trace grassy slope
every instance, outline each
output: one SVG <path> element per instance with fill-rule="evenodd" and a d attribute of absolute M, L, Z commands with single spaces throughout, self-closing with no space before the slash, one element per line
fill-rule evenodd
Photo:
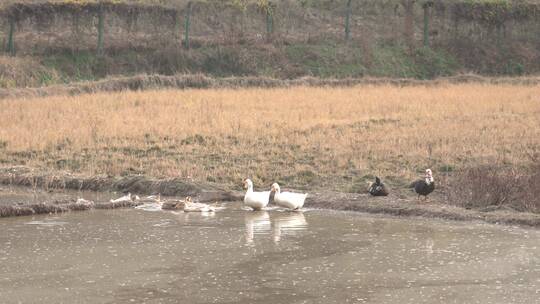
<path fill-rule="evenodd" d="M 201 73 L 217 77 L 253 75 L 280 78 L 295 78 L 305 76 L 331 77 L 338 78 L 371 76 L 380 77 L 407 77 L 423 79 L 456 74 L 460 67 L 458 61 L 446 52 L 421 49 L 411 56 L 407 55 L 404 49 L 397 46 L 377 46 L 366 55 L 365 49 L 354 45 L 344 45 L 326 42 L 315 44 L 300 43 L 280 46 L 258 45 L 249 46 L 249 50 L 244 47 L 228 46 L 213 47 L 205 46 L 188 51 L 125 51 L 109 54 L 101 58 L 88 51 L 82 51 L 77 54 L 68 52 L 46 55 L 35 58 L 20 58 L 15 61 L 7 57 L 0 57 L 0 87 L 8 88 L 13 87 L 36 86 L 85 80 L 95 80 L 114 75 L 132 75 L 144 73 L 170 75 L 180 73 Z M 40 71 L 37 75 L 30 66 Z"/>

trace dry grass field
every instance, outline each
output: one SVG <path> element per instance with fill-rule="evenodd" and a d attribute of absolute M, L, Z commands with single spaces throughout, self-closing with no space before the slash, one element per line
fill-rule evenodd
<path fill-rule="evenodd" d="M 158 177 L 184 177 L 199 181 L 217 182 L 235 188 L 240 186 L 242 177 L 251 177 L 258 186 L 267 186 L 274 181 L 280 181 L 289 187 L 349 191 L 364 189 L 365 181 L 378 174 L 394 185 L 403 185 L 428 167 L 432 168 L 437 179 L 457 169 L 484 164 L 498 164 L 518 168 L 528 167 L 540 150 L 540 86 L 469 84 L 400 87 L 387 85 L 332 88 L 227 89 L 154 91 L 6 100 L 0 100 L 0 162 L 6 166 L 21 164 L 53 171 L 66 171 L 91 175 L 102 174 L 113 175 L 142 174 Z"/>

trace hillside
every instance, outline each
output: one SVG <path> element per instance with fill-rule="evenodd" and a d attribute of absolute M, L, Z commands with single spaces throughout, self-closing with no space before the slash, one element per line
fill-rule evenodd
<path fill-rule="evenodd" d="M 216 77 L 233 76 L 260 76 L 287 79 L 309 76 L 326 78 L 397 77 L 427 79 L 470 72 L 490 76 L 511 76 L 537 74 L 540 70 L 540 7 L 537 1 L 434 1 L 428 6 L 419 1 L 379 0 L 351 1 L 348 40 L 345 35 L 347 1 L 327 0 L 300 1 L 292 0 L 271 1 L 193 1 L 188 9 L 187 1 L 107 1 L 101 9 L 94 1 L 73 1 L 4 1 L 0 14 L 0 36 L 7 55 L 0 57 L 0 88 L 36 86 L 85 80 L 97 80 L 110 76 L 148 74 L 167 75 L 201 73 Z M 187 31 L 189 48 L 184 44 Z"/>

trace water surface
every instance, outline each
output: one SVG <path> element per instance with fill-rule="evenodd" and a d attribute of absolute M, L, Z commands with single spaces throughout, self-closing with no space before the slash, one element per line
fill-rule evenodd
<path fill-rule="evenodd" d="M 214 214 L 159 212 L 150 212 L 143 209 L 99 210 L 55 215 L 0 219 L 0 297 L 2 303 L 317 303 L 535 303 L 540 297 L 540 231 L 475 223 L 460 223 L 414 219 L 397 219 L 327 211 L 287 212 L 277 210 L 248 212 L 235 205 Z"/>

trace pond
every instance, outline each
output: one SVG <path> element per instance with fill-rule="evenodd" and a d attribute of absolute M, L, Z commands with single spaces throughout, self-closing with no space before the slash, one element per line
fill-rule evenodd
<path fill-rule="evenodd" d="M 100 210 L 52 215 L 0 219 L 0 297 L 3 303 L 301 303 L 532 303 L 540 297 L 540 231 L 515 227 L 418 219 L 403 219 L 368 216 L 363 214 L 314 210 L 291 212 L 275 209 L 257 212 L 244 211 L 238 202 L 210 214 L 160 211 L 152 206 L 140 209 Z"/>

